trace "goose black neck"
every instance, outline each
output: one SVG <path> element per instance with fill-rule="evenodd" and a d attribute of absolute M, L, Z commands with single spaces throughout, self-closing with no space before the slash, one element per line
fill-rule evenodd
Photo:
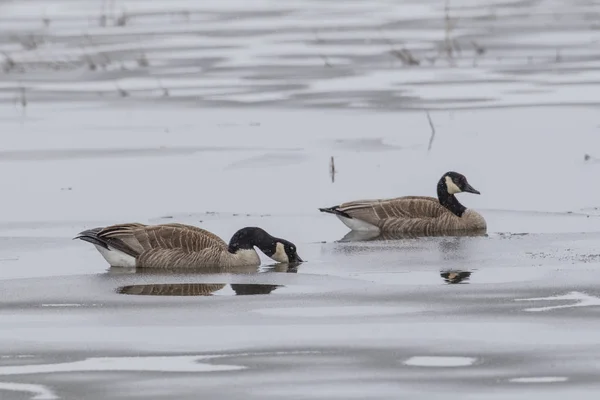
<path fill-rule="evenodd" d="M 228 251 L 231 253 L 235 253 L 239 250 L 246 250 L 253 249 L 255 245 L 261 249 L 261 250 L 270 246 L 275 240 L 274 238 L 261 228 L 253 227 L 247 227 L 239 230 L 232 236 L 228 246 Z"/>
<path fill-rule="evenodd" d="M 440 204 L 442 205 L 459 217 L 462 217 L 466 209 L 457 199 L 454 195 L 448 193 L 448 189 L 444 177 L 439 181 L 437 188 L 437 193 Z"/>

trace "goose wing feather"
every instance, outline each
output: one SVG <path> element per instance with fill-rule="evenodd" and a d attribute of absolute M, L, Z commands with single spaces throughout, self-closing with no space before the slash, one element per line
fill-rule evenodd
<path fill-rule="evenodd" d="M 151 268 L 160 268 L 168 264 L 170 267 L 189 266 L 200 264 L 218 264 L 223 253 L 227 251 L 227 244 L 219 237 L 201 228 L 175 223 L 149 226 L 135 223 L 137 224 L 124 224 L 109 226 L 99 232 L 98 236 L 105 240 L 111 247 L 130 255 L 138 259 L 138 264 Z"/>
<path fill-rule="evenodd" d="M 420 196 L 406 196 L 398 198 L 375 200 L 363 200 L 348 202 L 341 205 L 336 209 L 352 217 L 369 223 L 378 226 L 382 220 L 396 218 L 405 219 L 418 218 L 420 219 L 437 218 L 446 213 L 451 214 L 449 210 L 442 206 L 436 198 Z"/>
<path fill-rule="evenodd" d="M 414 234 L 433 234 L 460 230 L 485 229 L 485 223 L 480 222 L 479 214 L 472 212 L 467 212 L 463 218 L 459 218 L 439 203 L 438 199 L 432 197 L 412 196 L 407 196 L 385 200 L 357 201 L 342 204 L 337 210 L 349 216 L 366 222 L 379 227 L 381 231 L 394 232 L 410 232 Z"/>

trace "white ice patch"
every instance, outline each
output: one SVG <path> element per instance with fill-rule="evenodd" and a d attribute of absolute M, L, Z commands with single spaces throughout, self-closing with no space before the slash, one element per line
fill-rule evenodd
<path fill-rule="evenodd" d="M 445 177 L 445 181 L 447 188 L 447 190 L 450 195 L 455 195 L 453 194 L 461 193 L 462 191 L 454 182 L 449 176 L 447 176 Z"/>
<path fill-rule="evenodd" d="M 568 378 L 566 377 L 553 377 L 550 376 L 546 377 L 528 377 L 514 378 L 509 380 L 509 382 L 518 383 L 551 383 L 564 382 L 568 380 Z"/>
<path fill-rule="evenodd" d="M 360 231 L 379 232 L 379 228 L 376 226 L 361 220 L 353 218 L 348 218 L 340 215 L 336 215 L 346 226 L 352 230 L 356 231 Z"/>
<path fill-rule="evenodd" d="M 416 356 L 410 358 L 403 363 L 406 365 L 412 366 L 435 367 L 457 367 L 468 366 L 473 365 L 477 358 L 467 357 L 453 357 L 431 356 Z"/>
<path fill-rule="evenodd" d="M 576 302 L 569 304 L 552 306 L 528 308 L 523 311 L 538 312 L 547 311 L 555 309 L 570 308 L 592 306 L 600 306 L 600 298 L 583 293 L 574 291 L 564 295 L 537 298 L 521 299 L 515 299 L 515 301 L 544 301 L 571 300 Z"/>
<path fill-rule="evenodd" d="M 90 306 L 95 307 L 101 305 L 99 304 L 90 304 L 70 303 L 45 303 L 40 305 L 43 307 L 79 307 Z"/>
<path fill-rule="evenodd" d="M 168 372 L 200 372 L 223 371 L 231 371 L 245 369 L 245 366 L 229 365 L 217 365 L 206 363 L 200 363 L 199 360 L 207 360 L 217 358 L 216 356 L 176 356 L 172 357 L 164 356 L 159 356 L 155 357 L 108 357 L 90 358 L 80 361 L 65 363 L 9 366 L 0 366 L 0 376 L 5 375 L 42 374 L 48 373 L 67 372 L 108 371 L 145 371 Z"/>

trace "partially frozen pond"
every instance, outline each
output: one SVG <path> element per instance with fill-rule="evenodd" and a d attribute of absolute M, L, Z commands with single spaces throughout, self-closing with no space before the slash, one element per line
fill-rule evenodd
<path fill-rule="evenodd" d="M 229 399 L 432 399 L 532 399 L 595 398 L 599 389 L 600 235 L 600 121 L 595 107 L 600 98 L 597 49 L 599 4 L 588 1 L 485 1 L 451 0 L 447 12 L 443 1 L 226 0 L 222 1 L 72 0 L 0 1 L 0 183 L 0 399 Z M 305 263 L 294 266 L 276 264 L 262 255 L 262 266 L 237 270 L 151 271 L 110 268 L 93 247 L 71 238 L 83 229 L 131 221 L 150 223 L 187 223 L 208 229 L 227 241 L 242 226 L 257 226 L 295 243 Z M 488 233 L 474 236 L 405 238 L 350 233 L 338 219 L 317 210 L 348 200 L 434 194 L 437 180 L 449 169 L 465 174 L 482 195 L 460 194 L 460 201 L 486 217 Z M 434 129 L 433 135 L 424 109 L 428 109 Z"/>

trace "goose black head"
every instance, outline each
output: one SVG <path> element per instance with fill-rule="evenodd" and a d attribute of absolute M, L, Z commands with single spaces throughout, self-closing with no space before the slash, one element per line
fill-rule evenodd
<path fill-rule="evenodd" d="M 251 249 L 255 246 L 259 248 L 264 254 L 276 261 L 282 263 L 298 263 L 303 262 L 297 252 L 297 247 L 291 242 L 284 239 L 278 238 L 272 236 L 262 229 L 257 227 L 246 227 L 236 232 L 231 239 L 228 248 L 229 252 L 234 253 L 241 249 Z"/>
<path fill-rule="evenodd" d="M 441 189 L 445 190 L 449 195 L 453 195 L 458 193 L 465 192 L 476 194 L 480 194 L 480 192 L 472 187 L 468 182 L 465 176 L 456 172 L 449 171 L 441 179 L 438 185 L 438 192 L 440 188 Z"/>

